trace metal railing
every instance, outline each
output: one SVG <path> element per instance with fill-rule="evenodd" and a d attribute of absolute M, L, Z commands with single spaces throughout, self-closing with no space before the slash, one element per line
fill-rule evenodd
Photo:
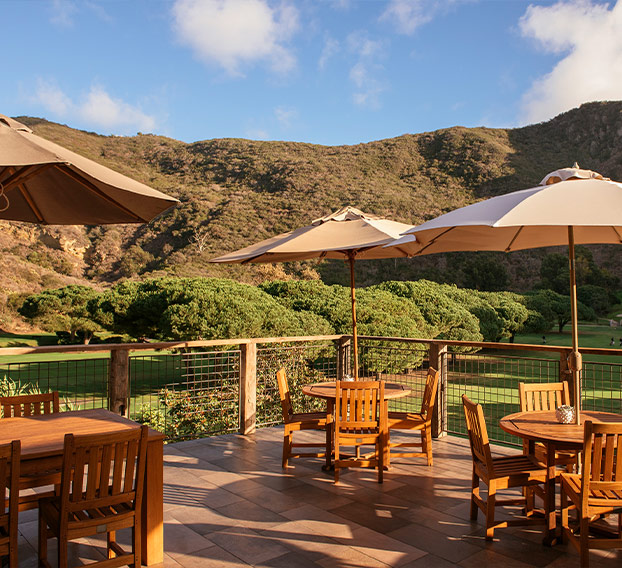
<path fill-rule="evenodd" d="M 256 427 L 278 424 L 282 421 L 279 395 L 275 379 L 276 370 L 285 367 L 296 409 L 317 410 L 323 403 L 301 394 L 303 384 L 336 379 L 353 369 L 350 336 L 329 336 L 107 345 L 7 348 L 0 350 L 1 389 L 34 388 L 42 391 L 59 390 L 66 409 L 103 407 L 149 424 L 165 433 L 170 441 L 231 432 L 251 433 Z M 519 409 L 518 382 L 549 382 L 569 379 L 565 362 L 570 349 L 566 347 L 391 338 L 361 337 L 359 352 L 360 375 L 405 384 L 412 390 L 411 396 L 390 402 L 393 409 L 418 411 L 427 369 L 431 366 L 442 371 L 434 422 L 435 434 L 466 435 L 461 403 L 462 393 L 482 404 L 492 442 L 518 445 L 518 441 L 498 429 L 499 418 Z M 585 349 L 582 398 L 584 408 L 622 413 L 622 350 Z"/>

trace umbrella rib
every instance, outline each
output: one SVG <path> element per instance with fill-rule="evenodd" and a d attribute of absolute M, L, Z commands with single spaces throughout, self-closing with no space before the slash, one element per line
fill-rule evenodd
<path fill-rule="evenodd" d="M 33 213 L 37 219 L 39 223 L 44 223 L 46 222 L 40 210 L 36 204 L 32 196 L 23 182 L 17 187 L 31 209 Z"/>
<path fill-rule="evenodd" d="M 457 227 L 449 227 L 438 235 L 432 239 L 424 246 L 418 251 L 416 252 L 414 256 L 419 256 L 424 251 L 431 246 L 440 238 L 444 236 L 456 228 Z M 416 238 L 416 234 L 415 232 L 415 236 Z"/>
<path fill-rule="evenodd" d="M 26 166 L 12 173 L 6 180 L 1 182 L 4 188 L 4 191 L 7 192 L 24 183 L 31 178 L 39 174 L 43 171 L 55 165 L 56 164 L 43 164 L 36 166 Z"/>
<path fill-rule="evenodd" d="M 506 246 L 505 252 L 510 252 L 512 246 L 522 231 L 524 227 L 525 226 L 520 226 L 517 232 L 515 233 L 507 247 Z"/>
<path fill-rule="evenodd" d="M 618 237 L 619 240 L 622 245 L 622 236 L 619 231 L 616 227 L 612 227 L 613 230 Z"/>
<path fill-rule="evenodd" d="M 110 203 L 137 220 L 142 222 L 146 222 L 149 220 L 139 216 L 119 202 L 106 194 L 90 182 L 76 173 L 68 167 L 61 168 L 56 165 L 57 169 L 95 194 L 99 197 Z"/>

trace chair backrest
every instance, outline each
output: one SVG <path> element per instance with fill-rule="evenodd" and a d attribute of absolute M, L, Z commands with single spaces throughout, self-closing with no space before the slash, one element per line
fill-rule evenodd
<path fill-rule="evenodd" d="M 423 396 L 421 410 L 420 412 L 425 421 L 429 421 L 432 419 L 432 415 L 434 408 L 440 372 L 432 368 L 429 368 L 427 375 L 426 384 Z"/>
<path fill-rule="evenodd" d="M 3 489 L 1 494 L 2 498 L 2 504 L 0 507 L 0 525 L 4 530 L 5 535 L 0 540 L 0 555 L 8 554 L 13 548 L 13 554 L 16 554 L 18 539 L 18 518 L 20 463 L 21 445 L 19 440 L 14 440 L 13 442 L 0 445 L 0 477 L 3 481 L 2 485 Z M 9 493 L 8 500 L 6 493 L 8 489 Z"/>
<path fill-rule="evenodd" d="M 336 381 L 335 413 L 335 433 L 344 432 L 367 431 L 379 429 L 386 418 L 386 414 L 384 401 L 385 397 L 384 390 L 385 386 L 384 381 Z"/>
<path fill-rule="evenodd" d="M 544 383 L 526 383 L 520 382 L 519 387 L 520 407 L 522 412 L 531 411 L 551 411 L 562 405 L 570 404 L 570 400 L 568 387 L 568 383 L 564 382 Z"/>
<path fill-rule="evenodd" d="M 491 474 L 493 471 L 493 465 L 486 425 L 481 404 L 476 404 L 469 400 L 467 396 L 463 393 L 462 400 L 466 423 L 473 459 L 482 463 L 488 470 Z"/>
<path fill-rule="evenodd" d="M 594 423 L 586 419 L 584 426 L 584 444 L 582 458 L 583 462 L 582 473 L 582 497 L 586 505 L 590 494 L 597 495 L 589 498 L 589 505 L 598 506 L 600 500 L 604 506 L 611 506 L 612 498 L 617 501 L 617 506 L 622 506 L 622 423 Z"/>
<path fill-rule="evenodd" d="M 3 418 L 29 416 L 56 413 L 60 412 L 59 396 L 59 392 L 51 392 L 47 393 L 10 396 L 0 397 L 0 406 Z"/>
<path fill-rule="evenodd" d="M 290 421 L 293 415 L 293 409 L 285 369 L 281 368 L 276 374 L 281 403 L 283 420 L 286 424 Z"/>
<path fill-rule="evenodd" d="M 60 495 L 62 520 L 81 510 L 113 507 L 123 511 L 140 511 L 143 491 L 148 428 L 145 424 L 139 428 L 135 428 L 102 434 L 75 435 L 69 434 L 65 435 Z M 85 524 L 92 524 L 92 519 L 84 518 Z"/>

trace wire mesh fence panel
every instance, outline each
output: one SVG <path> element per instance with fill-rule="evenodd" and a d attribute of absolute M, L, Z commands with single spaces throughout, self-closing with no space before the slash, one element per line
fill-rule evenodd
<path fill-rule="evenodd" d="M 239 427 L 240 351 L 236 350 L 194 352 L 179 354 L 162 354 L 131 357 L 130 364 L 131 403 L 130 412 L 135 420 L 148 424 L 158 430 L 164 432 L 169 440 L 185 440 L 237 431 Z"/>
<path fill-rule="evenodd" d="M 423 344 L 408 342 L 387 342 L 368 340 L 359 347 L 360 359 L 360 377 L 377 378 L 383 380 L 404 385 L 411 390 L 411 395 L 389 401 L 389 410 L 405 412 L 419 412 L 427 374 L 429 350 L 427 344 Z"/>
<path fill-rule="evenodd" d="M 0 363 L 0 394 L 9 396 L 17 394 L 58 391 L 61 399 L 61 411 L 70 410 L 101 408 L 107 408 L 109 358 L 91 358 L 81 359 L 71 359 L 48 361 L 33 361 Z"/>
<path fill-rule="evenodd" d="M 592 410 L 603 411 L 622 414 L 622 365 L 613 363 L 585 362 L 584 360 L 582 375 L 582 407 L 586 410 Z"/>
<path fill-rule="evenodd" d="M 334 342 L 321 343 L 289 345 L 281 345 L 266 347 L 260 347 L 257 352 L 257 426 L 265 426 L 282 423 L 282 417 L 280 399 L 276 377 L 277 371 L 281 368 L 285 369 L 293 405 L 296 412 L 309 412 L 325 409 L 325 401 L 304 395 L 302 389 L 304 385 L 313 383 L 336 380 L 337 376 L 337 348 Z"/>
<path fill-rule="evenodd" d="M 445 389 L 446 419 L 446 429 L 448 433 L 467 436 L 461 397 L 464 393 L 471 400 L 482 405 L 490 442 L 516 446 L 522 445 L 521 440 L 502 431 L 499 426 L 500 419 L 506 415 L 520 410 L 518 386 L 519 382 L 559 382 L 559 361 L 550 359 L 540 359 L 525 357 L 495 356 L 488 354 L 450 353 L 446 354 L 447 368 L 447 381 Z"/>

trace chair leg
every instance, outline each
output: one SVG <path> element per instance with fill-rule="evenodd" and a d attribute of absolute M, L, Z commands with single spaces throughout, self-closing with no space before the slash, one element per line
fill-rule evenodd
<path fill-rule="evenodd" d="M 62 538 L 58 538 L 58 555 L 57 553 L 58 561 L 58 567 L 62 567 L 67 568 L 68 564 L 68 541 L 66 537 Z"/>
<path fill-rule="evenodd" d="M 133 552 L 135 560 L 134 564 L 134 568 L 141 568 L 142 562 L 142 553 L 141 546 L 142 548 L 141 535 L 140 520 L 137 516 L 137 520 L 132 530 Z M 136 513 L 139 515 L 139 512 Z"/>
<path fill-rule="evenodd" d="M 565 542 L 566 535 L 565 532 L 569 527 L 569 501 L 562 484 L 560 490 L 560 498 L 561 520 L 561 529 L 560 542 Z"/>
<path fill-rule="evenodd" d="M 423 451 L 426 455 L 428 467 L 433 465 L 432 440 L 431 431 L 429 427 L 425 427 L 421 432 Z"/>
<path fill-rule="evenodd" d="M 589 518 L 583 516 L 583 512 L 580 511 L 580 533 L 579 537 L 580 543 L 580 564 L 582 568 L 589 568 Z"/>
<path fill-rule="evenodd" d="M 286 430 L 284 434 L 283 448 L 282 457 L 282 468 L 288 468 L 288 459 L 291 455 L 292 443 L 292 432 L 287 430 Z"/>
<path fill-rule="evenodd" d="M 116 542 L 116 531 L 110 531 L 108 532 L 107 533 L 107 555 L 108 559 L 114 558 L 116 555 L 112 549 L 110 544 L 115 544 Z"/>
<path fill-rule="evenodd" d="M 486 540 L 492 540 L 494 536 L 495 511 L 496 493 L 496 488 L 494 482 L 491 480 L 488 490 L 488 494 L 486 504 Z"/>
<path fill-rule="evenodd" d="M 471 504 L 470 507 L 470 519 L 476 522 L 478 514 L 478 507 L 475 500 L 476 497 L 479 497 L 479 478 L 477 474 L 473 470 L 472 479 Z"/>
<path fill-rule="evenodd" d="M 43 516 L 39 510 L 38 535 L 38 552 L 39 566 L 47 564 L 47 524 Z"/>
<path fill-rule="evenodd" d="M 383 483 L 384 459 L 384 445 L 381 439 L 379 439 L 376 444 L 377 457 L 378 475 L 378 483 Z"/>

